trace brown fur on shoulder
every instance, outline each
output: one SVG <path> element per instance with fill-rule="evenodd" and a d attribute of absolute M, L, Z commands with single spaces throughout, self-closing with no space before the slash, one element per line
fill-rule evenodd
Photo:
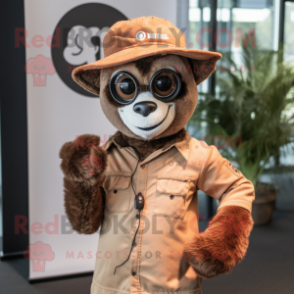
<path fill-rule="evenodd" d="M 197 236 L 185 246 L 185 255 L 188 261 L 192 266 L 198 275 L 204 278 L 209 279 L 230 272 L 234 267 L 236 265 L 241 262 L 245 255 L 249 244 L 249 236 L 253 226 L 253 221 L 250 212 L 241 207 L 233 206 L 226 206 L 219 210 L 216 216 L 211 221 L 208 228 Z"/>
<path fill-rule="evenodd" d="M 182 129 L 182 130 L 175 134 L 167 137 L 151 140 L 150 141 L 141 139 L 133 138 L 127 136 L 118 131 L 110 138 L 110 140 L 114 140 L 119 146 L 124 147 L 133 147 L 138 151 L 140 158 L 141 162 L 145 159 L 151 154 L 157 150 L 158 150 L 164 147 L 166 148 L 171 145 L 175 143 L 183 141 L 186 138 L 187 134 L 186 129 Z"/>

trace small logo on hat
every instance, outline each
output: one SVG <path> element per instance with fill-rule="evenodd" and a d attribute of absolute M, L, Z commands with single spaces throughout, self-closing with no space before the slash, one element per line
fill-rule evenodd
<path fill-rule="evenodd" d="M 143 31 L 138 31 L 136 35 L 136 39 L 140 41 L 144 40 L 146 37 L 146 33 Z"/>

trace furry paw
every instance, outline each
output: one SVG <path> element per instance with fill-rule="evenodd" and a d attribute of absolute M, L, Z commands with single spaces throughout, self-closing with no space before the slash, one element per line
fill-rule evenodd
<path fill-rule="evenodd" d="M 65 143 L 62 147 L 60 151 L 59 155 L 62 160 L 61 164 L 61 168 L 66 178 L 73 181 L 82 182 L 88 180 L 95 181 L 100 174 L 105 170 L 107 155 L 106 151 L 102 149 L 99 145 L 100 141 L 100 137 L 93 135 L 87 135 L 89 134 L 77 137 L 75 141 Z"/>
<path fill-rule="evenodd" d="M 245 255 L 249 244 L 249 236 L 253 226 L 253 221 L 250 212 L 241 207 L 233 206 L 226 206 L 219 210 L 216 216 L 211 221 L 208 228 L 197 236 L 191 241 L 185 245 L 185 257 L 192 266 L 198 275 L 204 278 L 209 279 L 224 274 L 228 273 L 233 269 L 235 265 L 241 262 Z"/>

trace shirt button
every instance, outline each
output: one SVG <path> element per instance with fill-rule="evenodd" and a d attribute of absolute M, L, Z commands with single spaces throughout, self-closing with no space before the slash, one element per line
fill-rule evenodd
<path fill-rule="evenodd" d="M 117 190 L 112 190 L 114 191 L 112 192 L 116 194 L 117 192 Z"/>
<path fill-rule="evenodd" d="M 139 214 L 137 214 L 136 217 L 138 220 L 140 218 Z"/>
<path fill-rule="evenodd" d="M 132 275 L 135 276 L 136 276 L 136 272 L 132 272 Z"/>
<path fill-rule="evenodd" d="M 133 246 L 134 247 L 138 246 L 137 245 L 134 241 Z"/>
<path fill-rule="evenodd" d="M 174 199 L 174 195 L 170 195 L 170 199 L 173 200 Z"/>

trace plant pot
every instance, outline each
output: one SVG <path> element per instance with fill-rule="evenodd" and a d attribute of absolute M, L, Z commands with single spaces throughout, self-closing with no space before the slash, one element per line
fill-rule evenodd
<path fill-rule="evenodd" d="M 255 225 L 260 225 L 268 223 L 271 219 L 272 214 L 275 207 L 276 199 L 276 189 L 274 185 L 266 183 L 258 183 L 255 188 L 255 194 L 256 198 L 252 206 L 252 215 L 254 222 Z"/>

